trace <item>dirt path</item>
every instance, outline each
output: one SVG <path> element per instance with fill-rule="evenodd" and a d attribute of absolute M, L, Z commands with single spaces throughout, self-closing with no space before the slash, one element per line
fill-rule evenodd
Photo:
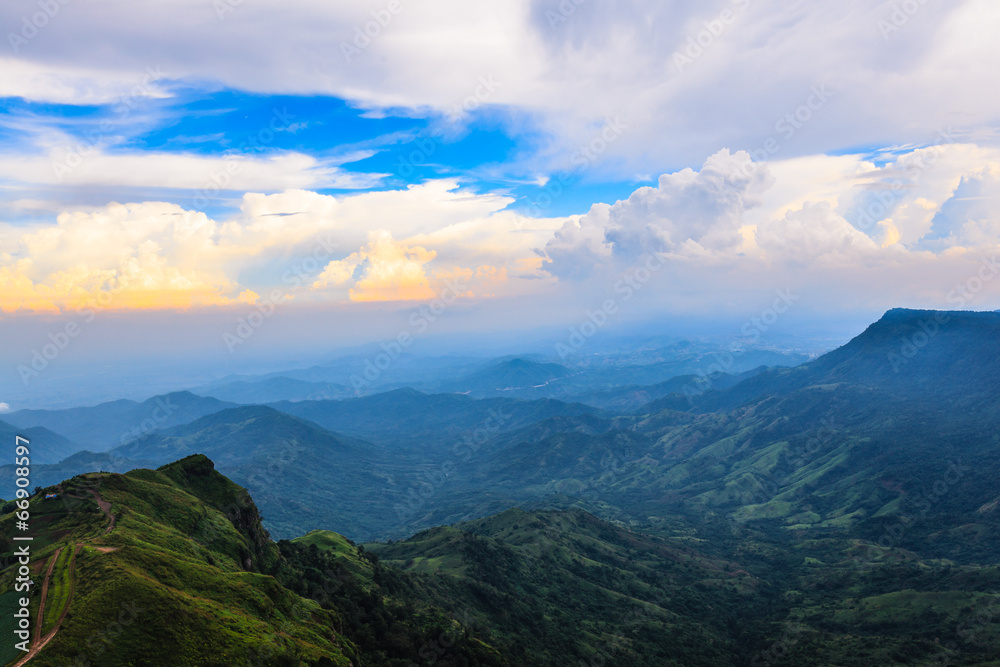
<path fill-rule="evenodd" d="M 44 614 L 50 580 L 56 563 L 64 547 L 61 547 L 50 557 L 48 566 L 43 583 L 40 601 L 36 619 L 34 637 L 30 650 L 22 659 L 15 664 L 15 667 L 20 667 L 36 656 L 41 649 L 55 633 L 54 630 L 48 635 L 46 640 L 43 641 L 41 634 L 44 620 Z"/>
<path fill-rule="evenodd" d="M 52 640 L 59 630 L 67 615 L 71 605 L 75 588 L 75 571 L 76 557 L 82 551 L 83 543 L 70 546 L 76 550 L 70 562 L 70 589 L 67 601 L 58 619 L 50 632 L 42 638 L 41 634 L 44 621 L 44 612 L 50 580 L 57 560 L 64 547 L 60 547 L 50 559 L 44 582 L 36 621 L 34 641 L 28 653 L 13 666 L 21 667 L 32 659 Z M 111 511 L 111 504 L 103 499 L 96 490 L 91 488 L 90 492 L 102 511 L 109 518 L 109 524 L 104 534 L 109 534 L 115 526 L 115 518 Z M 96 547 L 100 552 L 107 553 L 117 549 L 112 547 Z"/>
<path fill-rule="evenodd" d="M 95 489 L 90 489 L 90 492 L 102 511 L 108 518 L 110 523 L 104 534 L 109 534 L 113 529 L 115 525 L 115 518 L 111 511 L 111 504 L 103 499 Z"/>
<path fill-rule="evenodd" d="M 44 618 L 43 608 L 40 604 L 39 613 L 39 619 L 36 625 L 36 641 L 26 656 L 14 666 L 20 667 L 37 655 L 54 637 L 60 628 L 66 617 L 71 605 L 75 589 L 75 556 L 79 554 L 82 549 L 82 545 L 76 545 L 76 552 L 70 562 L 70 589 L 66 603 L 52 630 L 39 640 L 37 636 L 40 632 Z M 44 597 L 48 586 L 48 577 L 53 572 L 50 565 L 43 591 Z M 55 556 L 58 557 L 58 551 Z"/>

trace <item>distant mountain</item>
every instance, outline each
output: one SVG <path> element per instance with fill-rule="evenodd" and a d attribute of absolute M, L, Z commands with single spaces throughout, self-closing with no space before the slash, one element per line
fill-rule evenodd
<path fill-rule="evenodd" d="M 646 516 L 670 511 L 723 512 L 743 521 L 767 520 L 797 530 L 836 530 L 876 541 L 886 526 L 919 512 L 922 520 L 893 540 L 942 557 L 942 543 L 923 541 L 931 527 L 959 520 L 974 528 L 975 539 L 954 538 L 963 558 L 974 559 L 1000 548 L 1000 526 L 978 510 L 998 497 L 995 479 L 1000 469 L 1000 315 L 992 313 L 947 313 L 892 311 L 849 344 L 799 368 L 766 371 L 729 388 L 690 397 L 675 395 L 650 404 L 632 422 L 619 417 L 616 431 L 556 433 L 491 449 L 473 478 L 515 501 L 552 496 L 584 497 Z M 455 506 L 474 496 L 473 488 L 456 485 L 456 498 L 439 499 L 440 505 Z M 926 322 L 943 319 L 936 330 Z M 917 334 L 930 328 L 926 342 Z"/>
<path fill-rule="evenodd" d="M 486 368 L 461 378 L 443 383 L 441 388 L 446 391 L 469 394 L 477 397 L 492 396 L 516 396 L 520 393 L 535 393 L 553 383 L 571 378 L 576 373 L 563 365 L 514 358 Z"/>
<path fill-rule="evenodd" d="M 427 394 L 411 389 L 401 389 L 365 397 L 333 401 L 277 402 L 271 407 L 316 423 L 329 430 L 397 447 L 416 448 L 425 453 L 450 450 L 453 445 L 469 437 L 484 439 L 499 433 L 517 429 L 554 416 L 576 416 L 600 414 L 598 409 L 580 404 L 569 404 L 550 399 L 528 400 L 497 398 L 478 400 L 459 394 Z"/>
<path fill-rule="evenodd" d="M 122 460 L 164 462 L 197 453 L 207 455 L 216 462 L 220 471 L 251 491 L 263 511 L 269 530 L 283 537 L 299 534 L 307 527 L 328 527 L 354 536 L 367 537 L 377 532 L 385 518 L 379 513 L 390 507 L 399 494 L 391 478 L 392 471 L 407 465 L 407 461 L 390 458 L 381 446 L 332 433 L 314 424 L 264 406 L 247 406 L 224 410 L 179 427 L 148 435 L 113 450 L 110 455 Z"/>
<path fill-rule="evenodd" d="M 782 395 L 803 387 L 845 383 L 875 389 L 919 401 L 961 400 L 965 404 L 994 402 L 1000 393 L 1000 312 L 954 312 L 893 309 L 845 345 L 799 367 L 788 369 L 772 369 L 722 391 L 712 391 L 696 398 L 693 403 L 697 411 L 731 410 L 769 396 Z M 680 408 L 684 403 L 675 399 L 651 407 L 648 411 L 655 411 L 656 407 Z"/>
<path fill-rule="evenodd" d="M 43 427 L 19 428 L 5 422 L 0 421 L 0 440 L 13 446 L 16 436 L 21 436 L 28 439 L 30 443 L 31 461 L 36 464 L 45 464 L 56 463 L 78 451 L 82 448 L 61 436 Z"/>
<path fill-rule="evenodd" d="M 234 404 L 195 395 L 189 392 L 177 392 L 151 398 L 141 403 L 127 400 L 121 400 L 100 404 L 96 406 L 56 410 L 22 410 L 6 414 L 4 420 L 20 428 L 43 427 L 90 451 L 103 452 L 146 433 L 190 422 L 198 418 L 234 406 Z"/>
<path fill-rule="evenodd" d="M 654 385 L 682 376 L 700 376 L 721 372 L 718 368 L 723 367 L 725 373 L 738 375 L 764 367 L 795 367 L 810 361 L 811 357 L 803 353 L 750 348 L 742 350 L 739 354 L 729 354 L 729 346 L 701 344 L 687 346 L 683 351 L 673 348 L 666 350 L 652 350 L 637 357 L 642 363 L 622 364 L 612 368 L 595 368 L 589 370 L 597 378 L 601 378 L 606 382 L 617 377 L 628 377 L 628 384 L 645 385 Z M 620 381 L 615 381 L 614 385 L 622 385 Z M 654 360 L 663 356 L 664 360 Z"/>
<path fill-rule="evenodd" d="M 310 382 L 282 376 L 250 381 L 242 380 L 213 385 L 205 388 L 193 389 L 194 393 L 238 404 L 263 404 L 286 400 L 291 401 L 347 398 L 355 395 L 355 390 L 345 385 L 322 382 Z"/>
<path fill-rule="evenodd" d="M 196 394 L 213 395 L 215 390 L 226 385 L 238 382 L 244 382 L 252 384 L 275 379 L 290 379 L 318 385 L 352 386 L 352 376 L 360 377 L 366 380 L 365 393 L 382 392 L 401 387 L 421 385 L 463 376 L 482 368 L 485 362 L 479 358 L 451 356 L 437 357 L 425 357 L 404 353 L 395 359 L 390 369 L 372 379 L 364 377 L 366 369 L 373 363 L 373 359 L 383 352 L 380 346 L 365 346 L 366 352 L 343 356 L 323 364 L 304 368 L 274 372 L 259 376 L 243 375 L 231 375 L 193 390 Z"/>
<path fill-rule="evenodd" d="M 160 465 L 163 461 L 147 459 L 129 459 L 106 452 L 96 453 L 84 450 L 76 452 L 56 463 L 49 464 L 33 463 L 31 467 L 31 486 L 51 486 L 63 480 L 83 473 L 92 471 L 122 473 L 138 468 Z M 0 467 L 0 480 L 3 480 L 0 493 L 5 498 L 13 498 L 16 491 L 15 480 L 15 470 L 17 466 L 12 463 Z"/>
<path fill-rule="evenodd" d="M 693 392 L 701 392 L 706 386 L 716 390 L 731 387 L 766 370 L 766 366 L 734 375 L 720 372 L 711 373 L 707 375 L 682 375 L 654 385 L 630 385 L 569 396 L 564 400 L 580 402 L 607 410 L 625 413 L 635 411 L 652 402 L 661 398 L 676 394 L 686 396 Z"/>

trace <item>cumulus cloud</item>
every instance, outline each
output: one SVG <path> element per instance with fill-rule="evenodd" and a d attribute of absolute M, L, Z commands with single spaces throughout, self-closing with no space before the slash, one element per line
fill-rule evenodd
<path fill-rule="evenodd" d="M 787 212 L 784 217 L 762 225 L 755 230 L 756 245 L 765 260 L 792 263 L 807 266 L 821 258 L 828 261 L 860 262 L 877 251 L 879 246 L 866 234 L 856 229 L 832 210 L 828 203 L 805 203 L 801 209 Z"/>
<path fill-rule="evenodd" d="M 642 255 L 657 255 L 667 262 L 658 274 L 662 290 L 648 290 L 643 296 L 651 307 L 703 307 L 765 285 L 824 294 L 824 299 L 834 298 L 882 307 L 909 303 L 948 308 L 951 290 L 1000 253 L 1000 171 L 989 148 L 957 144 L 932 148 L 898 149 L 879 164 L 867 155 L 812 156 L 765 164 L 751 164 L 746 154 L 723 151 L 711 157 L 699 171 L 683 170 L 660 177 L 657 187 L 641 188 L 614 205 L 596 204 L 588 214 L 568 220 L 544 246 L 545 269 L 563 282 L 575 283 L 574 292 L 613 284 L 641 263 Z M 998 287 L 993 284 L 978 297 L 984 307 Z"/>
<path fill-rule="evenodd" d="M 384 229 L 370 232 L 367 246 L 344 259 L 331 262 L 312 285 L 313 289 L 321 289 L 331 285 L 343 285 L 353 280 L 349 293 L 351 301 L 396 301 L 425 300 L 433 298 L 435 293 L 430 287 L 424 267 L 436 257 L 436 252 L 417 246 L 407 246 L 394 242 L 390 233 Z"/>
<path fill-rule="evenodd" d="M 100 297 L 104 308 L 182 308 L 250 303 L 269 291 L 306 282 L 324 290 L 323 299 L 344 297 L 355 301 L 418 300 L 432 295 L 437 283 L 449 275 L 470 275 L 468 294 L 488 293 L 506 281 L 507 271 L 530 272 L 540 261 L 531 249 L 547 233 L 544 223 L 531 228 L 521 216 L 500 210 L 511 200 L 491 194 L 477 195 L 461 190 L 455 182 L 432 182 L 402 190 L 336 197 L 303 190 L 291 190 L 272 195 L 248 193 L 238 214 L 218 222 L 204 213 L 163 202 L 113 204 L 90 211 L 76 211 L 59 214 L 56 224 L 36 225 L 5 242 L 0 257 L 0 310 L 51 312 L 89 307 Z M 374 219 L 385 224 L 378 233 L 365 231 Z M 321 274 L 308 275 L 307 264 L 316 264 Z"/>
<path fill-rule="evenodd" d="M 754 164 L 746 152 L 731 153 L 723 150 L 707 159 L 699 172 L 689 169 L 661 176 L 656 187 L 639 188 L 628 199 L 609 206 L 595 206 L 586 216 L 567 222 L 546 246 L 545 251 L 550 261 L 549 270 L 556 275 L 571 277 L 611 257 L 625 264 L 646 253 L 678 255 L 722 256 L 735 253 L 745 242 L 743 217 L 746 211 L 760 204 L 760 195 L 775 181 L 766 167 Z"/>
<path fill-rule="evenodd" d="M 96 213 L 76 212 L 60 215 L 56 225 L 42 227 L 21 237 L 19 259 L 7 254 L 2 258 L 7 265 L 0 269 L 0 291 L 3 310 L 57 310 L 61 308 L 79 309 L 93 306 L 101 295 L 112 295 L 112 301 L 101 301 L 104 307 L 127 308 L 163 307 L 170 308 L 226 304 L 234 301 L 236 284 L 228 279 L 215 261 L 218 257 L 215 239 L 217 225 L 203 214 L 185 210 L 176 205 L 163 203 L 113 204 Z"/>

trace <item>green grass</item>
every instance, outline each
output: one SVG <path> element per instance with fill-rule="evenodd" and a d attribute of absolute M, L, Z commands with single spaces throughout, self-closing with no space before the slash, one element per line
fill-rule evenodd
<path fill-rule="evenodd" d="M 72 574 L 75 548 L 74 544 L 67 544 L 62 550 L 55 564 L 49 586 L 46 601 L 46 606 L 44 614 L 42 635 L 46 635 L 54 626 L 69 601 L 73 585 L 73 579 Z"/>
<path fill-rule="evenodd" d="M 0 665 L 6 665 L 23 656 L 23 652 L 16 649 L 13 645 L 19 640 L 13 633 L 18 627 L 16 620 L 12 614 L 19 609 L 19 598 L 23 596 L 12 589 L 0 595 L 0 636 L 4 637 L 0 644 Z"/>

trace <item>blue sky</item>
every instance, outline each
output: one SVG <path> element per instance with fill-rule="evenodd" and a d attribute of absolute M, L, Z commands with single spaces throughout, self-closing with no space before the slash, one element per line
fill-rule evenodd
<path fill-rule="evenodd" d="M 458 116 L 429 109 L 390 108 L 374 113 L 339 97 L 253 94 L 233 89 L 204 90 L 162 80 L 158 82 L 171 91 L 165 98 L 121 97 L 102 104 L 56 104 L 9 97 L 0 99 L 0 114 L 9 121 L 0 127 L 0 139 L 8 148 L 29 147 L 22 129 L 25 124 L 64 133 L 70 146 L 88 148 L 107 145 L 110 153 L 131 154 L 148 152 L 209 156 L 245 155 L 258 158 L 286 152 L 299 152 L 346 166 L 351 173 L 361 175 L 366 190 L 398 189 L 437 178 L 457 178 L 473 191 L 506 193 L 515 199 L 510 208 L 558 217 L 585 213 L 595 201 L 611 201 L 628 196 L 644 179 L 595 178 L 572 167 L 561 174 L 558 196 L 539 182 L 539 175 L 525 165 L 546 139 L 543 133 L 530 127 L 530 118 L 513 123 L 510 110 L 479 106 Z M 199 191 L 166 193 L 155 187 L 143 192 L 122 188 L 122 194 L 189 204 Z M 223 192 L 198 207 L 211 215 L 228 215 L 241 193 Z M 314 191 L 330 195 L 347 194 L 358 187 L 317 187 Z M 100 204 L 104 192 L 91 192 L 89 204 Z M 35 219 L 38 215 L 26 211 L 25 219 Z M 73 192 L 69 196 L 82 197 L 89 193 Z M 110 123 L 111 130 L 102 130 L 102 123 Z"/>

